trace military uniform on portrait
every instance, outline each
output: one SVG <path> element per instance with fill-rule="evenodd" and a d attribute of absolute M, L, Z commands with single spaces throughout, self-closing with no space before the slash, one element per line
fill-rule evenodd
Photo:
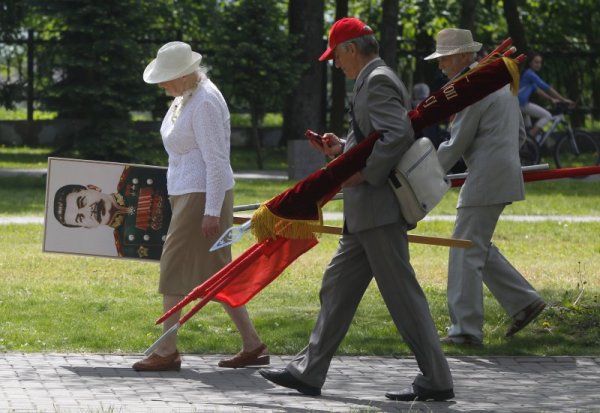
<path fill-rule="evenodd" d="M 117 215 L 109 225 L 114 228 L 115 245 L 119 256 L 145 259 L 160 260 L 162 249 L 171 217 L 171 210 L 166 187 L 166 170 L 161 168 L 126 166 L 119 180 L 117 191 L 114 195 L 118 204 L 129 209 L 127 214 Z"/>

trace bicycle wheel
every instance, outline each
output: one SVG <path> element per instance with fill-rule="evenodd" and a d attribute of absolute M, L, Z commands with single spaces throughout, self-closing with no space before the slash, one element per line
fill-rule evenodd
<path fill-rule="evenodd" d="M 555 161 L 558 168 L 569 168 L 587 166 L 592 166 L 600 164 L 600 148 L 596 139 L 587 133 L 578 130 L 574 130 L 572 139 L 568 132 L 558 138 L 555 146 L 554 155 Z"/>
<path fill-rule="evenodd" d="M 536 140 L 528 136 L 519 151 L 519 154 L 522 167 L 523 166 L 537 165 L 540 161 L 541 157 L 541 150 L 539 145 Z"/>

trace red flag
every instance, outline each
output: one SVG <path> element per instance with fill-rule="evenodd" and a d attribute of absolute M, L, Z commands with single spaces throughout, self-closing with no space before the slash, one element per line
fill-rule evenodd
<path fill-rule="evenodd" d="M 274 239 L 270 239 L 255 244 L 192 291 L 182 300 L 162 315 L 156 322 L 158 324 L 169 318 L 174 313 L 180 310 L 189 303 L 200 298 L 204 299 L 179 320 L 180 325 L 184 323 L 207 303 L 214 298 L 226 303 L 234 308 L 245 304 L 271 282 L 291 263 L 318 243 L 317 239 L 289 239 L 278 237 Z"/>
<path fill-rule="evenodd" d="M 581 177 L 600 174 L 600 166 L 590 166 L 586 167 L 565 168 L 537 171 L 527 171 L 523 172 L 523 178 L 525 182 L 531 182 L 543 180 L 549 180 L 573 177 Z M 468 177 L 466 178 L 453 179 L 451 182 L 451 187 L 458 187 L 462 186 Z"/>
<path fill-rule="evenodd" d="M 259 292 L 270 283 L 290 264 L 303 254 L 319 243 L 315 238 L 309 239 L 287 239 L 280 236 L 275 239 L 270 239 L 257 244 L 258 247 L 253 250 L 252 264 L 243 269 L 237 269 L 234 271 L 239 273 L 220 293 L 216 295 L 217 299 L 226 303 L 233 307 L 237 307 L 246 303 Z"/>

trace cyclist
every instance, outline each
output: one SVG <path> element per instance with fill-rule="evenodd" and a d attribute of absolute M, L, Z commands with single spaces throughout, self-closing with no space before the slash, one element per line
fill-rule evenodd
<path fill-rule="evenodd" d="M 518 95 L 519 102 L 523 115 L 539 119 L 528 131 L 529 136 L 535 137 L 543 126 L 551 119 L 551 113 L 542 107 L 529 101 L 529 100 L 534 91 L 539 95 L 551 101 L 555 104 L 562 102 L 566 103 L 572 106 L 574 102 L 564 97 L 548 84 L 536 73 L 541 69 L 543 60 L 541 54 L 536 52 L 531 52 L 528 57 L 524 72 L 522 73 L 520 81 L 520 87 Z"/>

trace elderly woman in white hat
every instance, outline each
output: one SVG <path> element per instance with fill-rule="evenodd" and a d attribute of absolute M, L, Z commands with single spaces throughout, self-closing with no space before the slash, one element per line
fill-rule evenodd
<path fill-rule="evenodd" d="M 459 195 L 453 238 L 472 240 L 473 246 L 468 249 L 450 248 L 447 293 L 451 325 L 446 336 L 441 341 L 446 344 L 461 345 L 482 345 L 483 339 L 484 306 L 483 282 L 513 321 L 506 333 L 507 337 L 513 336 L 539 315 L 546 305 L 539 294 L 511 264 L 491 241 L 498 220 L 506 205 L 525 198 L 524 186 L 519 155 L 520 140 L 524 138 L 525 131 L 518 101 L 507 85 L 468 107 L 457 114 L 450 127 L 450 139 L 439 146 L 438 155 L 441 164 L 448 170 L 462 157 L 467 167 L 468 175 Z M 451 79 L 457 76 L 466 68 L 476 65 L 476 53 L 483 45 L 474 41 L 469 30 L 450 28 L 438 32 L 436 52 L 424 59 L 438 59 L 438 67 Z"/>
<path fill-rule="evenodd" d="M 226 247 L 209 254 L 209 249 L 223 231 L 233 225 L 233 193 L 234 181 L 230 160 L 230 115 L 226 102 L 219 90 L 206 76 L 206 69 L 200 65 L 202 56 L 191 49 L 190 45 L 178 41 L 165 44 L 158 51 L 156 58 L 147 65 L 142 78 L 146 83 L 156 84 L 174 99 L 163 120 L 160 131 L 169 159 L 167 175 L 167 185 L 172 211 L 172 217 L 160 261 L 160 276 L 159 291 L 163 296 L 163 306 L 166 311 L 183 299 L 189 292 L 231 261 L 231 249 Z M 233 368 L 269 364 L 268 352 L 258 335 L 244 306 L 232 308 L 224 304 L 225 308 L 242 336 L 242 351 L 231 358 L 219 361 L 219 366 Z M 180 370 L 181 358 L 176 346 L 177 336 L 173 333 L 154 353 L 133 365 L 134 369 L 140 371 Z M 180 317 L 179 311 L 164 322 L 164 331 L 168 330 Z"/>

